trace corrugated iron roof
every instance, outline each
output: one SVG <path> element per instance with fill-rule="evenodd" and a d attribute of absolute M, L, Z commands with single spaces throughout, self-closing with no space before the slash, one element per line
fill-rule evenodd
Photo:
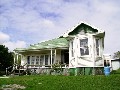
<path fill-rule="evenodd" d="M 55 39 L 54 39 L 46 41 L 32 45 L 31 45 L 27 48 L 16 48 L 15 51 L 26 50 L 30 50 L 43 49 L 57 48 L 68 48 L 68 42 L 66 38 L 57 38 Z"/>

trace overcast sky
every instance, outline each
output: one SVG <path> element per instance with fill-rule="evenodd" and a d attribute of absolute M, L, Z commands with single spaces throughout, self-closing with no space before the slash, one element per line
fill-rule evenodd
<path fill-rule="evenodd" d="M 117 51 L 120 51 L 120 0 L 0 0 L 0 44 L 6 45 L 11 51 L 16 48 L 23 48 L 29 46 L 30 44 L 34 44 L 42 41 L 52 39 L 62 35 L 65 32 L 74 26 L 81 21 L 84 21 L 99 28 L 103 30 L 105 30 L 106 35 L 105 36 L 105 49 L 104 53 L 108 53 L 112 54 Z"/>

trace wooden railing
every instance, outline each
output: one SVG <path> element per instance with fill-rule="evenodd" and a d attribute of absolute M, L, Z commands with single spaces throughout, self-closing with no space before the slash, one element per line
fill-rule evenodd
<path fill-rule="evenodd" d="M 12 74 L 13 71 L 17 69 L 21 70 L 19 69 L 23 68 L 24 70 L 24 68 L 27 64 L 27 63 L 22 66 L 15 63 L 16 64 L 14 64 L 11 66 L 7 68 L 6 69 L 6 75 Z M 13 69 L 10 71 L 8 70 Z"/>
<path fill-rule="evenodd" d="M 11 66 L 7 68 L 6 69 L 6 75 L 15 74 L 15 70 L 16 71 L 20 72 L 17 74 L 21 75 L 20 71 L 21 73 L 21 70 L 25 70 L 23 71 L 26 72 L 26 74 L 30 71 L 33 71 L 33 73 L 36 73 L 36 70 L 39 69 L 40 70 L 40 74 L 44 69 L 48 69 L 52 70 L 53 69 L 53 65 L 55 64 L 45 65 L 28 65 L 27 63 L 23 65 L 14 64 Z M 58 68 L 62 68 L 60 69 L 64 68 L 62 69 L 66 68 L 69 68 L 69 64 L 59 64 L 59 67 L 55 67 Z M 8 71 L 11 69 L 12 69 L 12 71 Z M 28 71 L 28 72 L 27 72 L 27 71 Z"/>
<path fill-rule="evenodd" d="M 45 65 L 33 65 L 27 64 L 27 66 L 26 64 L 27 68 L 53 68 L 51 67 L 55 64 Z M 68 68 L 69 66 L 69 64 L 60 64 L 60 67 L 63 68 Z"/>
<path fill-rule="evenodd" d="M 10 74 L 8 73 L 10 69 L 12 69 L 11 73 L 15 67 L 16 69 L 17 64 L 16 63 L 14 64 L 13 65 L 8 67 L 7 69 L 6 67 L 6 75 Z"/>

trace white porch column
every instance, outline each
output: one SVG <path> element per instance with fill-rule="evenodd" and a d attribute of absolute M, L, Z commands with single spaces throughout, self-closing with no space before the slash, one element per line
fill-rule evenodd
<path fill-rule="evenodd" d="M 18 65 L 18 55 L 20 54 L 17 54 L 17 56 L 16 61 Z"/>
<path fill-rule="evenodd" d="M 15 63 L 16 53 L 15 55 L 14 53 L 14 65 Z"/>
<path fill-rule="evenodd" d="M 55 48 L 55 53 L 54 62 L 56 62 L 56 50 Z"/>
<path fill-rule="evenodd" d="M 52 47 L 51 49 L 51 69 L 52 67 Z"/>

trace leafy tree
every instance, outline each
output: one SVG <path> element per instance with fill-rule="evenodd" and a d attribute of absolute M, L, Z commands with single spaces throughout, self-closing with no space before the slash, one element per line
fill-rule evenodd
<path fill-rule="evenodd" d="M 114 53 L 114 58 L 119 58 L 120 60 L 120 51 L 116 51 L 118 52 Z"/>
<path fill-rule="evenodd" d="M 0 45 L 0 70 L 6 70 L 6 68 L 12 65 L 14 61 L 13 53 L 8 51 L 8 48 L 3 45 Z"/>

